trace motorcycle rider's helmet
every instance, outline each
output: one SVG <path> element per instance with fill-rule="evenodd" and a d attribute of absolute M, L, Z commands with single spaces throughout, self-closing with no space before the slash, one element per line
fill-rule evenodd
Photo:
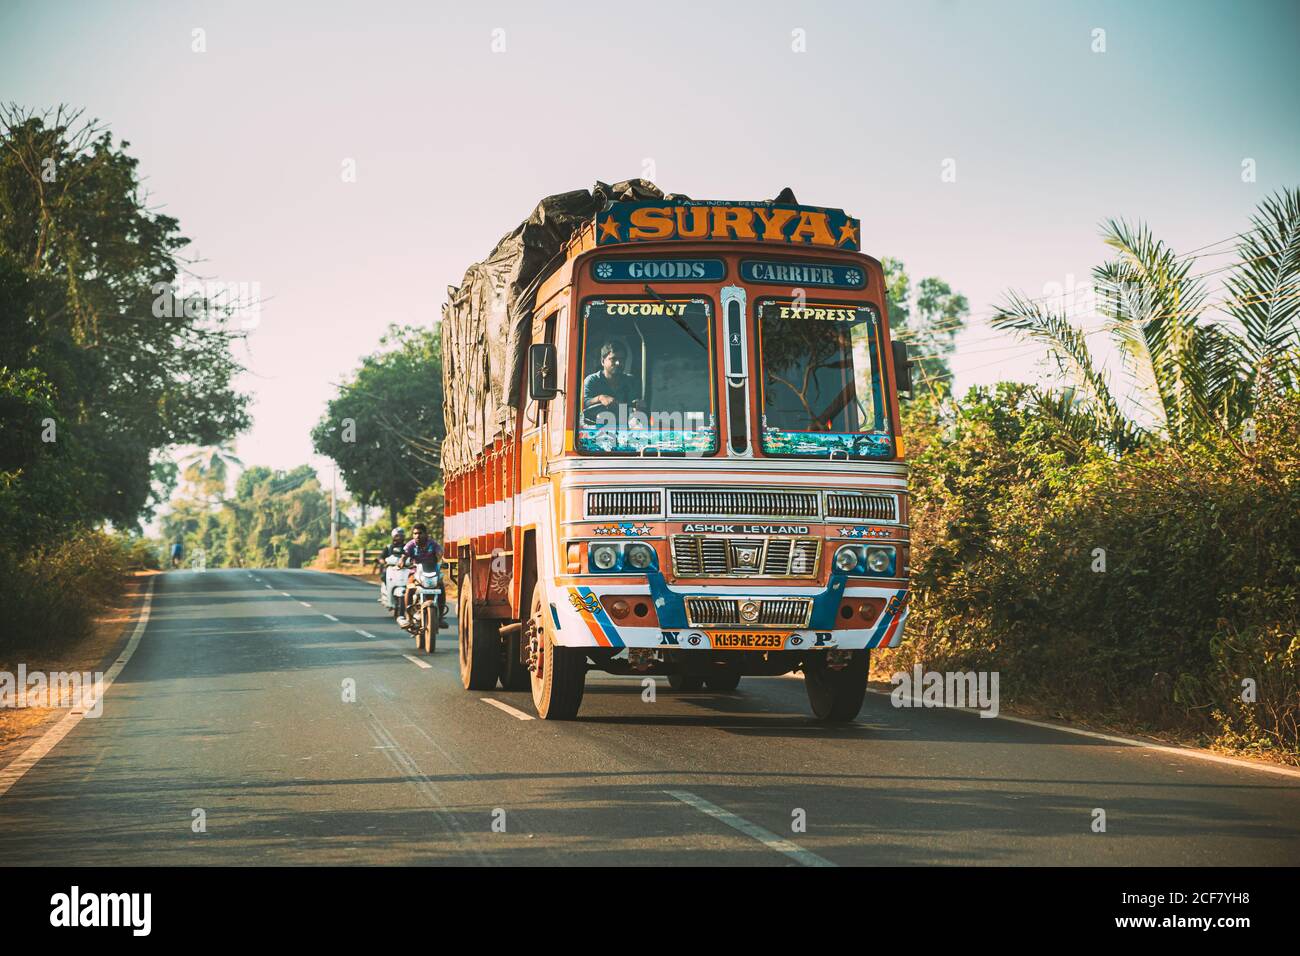
<path fill-rule="evenodd" d="M 395 527 L 391 533 L 391 537 L 394 538 L 404 537 L 405 535 L 404 529 L 400 527 Z"/>

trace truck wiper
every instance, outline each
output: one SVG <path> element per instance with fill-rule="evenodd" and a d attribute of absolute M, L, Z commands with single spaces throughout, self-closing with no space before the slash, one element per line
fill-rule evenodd
<path fill-rule="evenodd" d="M 676 314 L 671 312 L 669 313 L 673 320 L 690 338 L 707 351 L 708 349 L 707 343 L 696 335 L 692 329 Z M 644 289 L 647 294 L 666 306 L 671 304 L 658 293 L 648 284 L 644 284 Z"/>

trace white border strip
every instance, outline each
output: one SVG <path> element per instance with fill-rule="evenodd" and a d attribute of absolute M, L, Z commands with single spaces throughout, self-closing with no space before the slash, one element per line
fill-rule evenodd
<path fill-rule="evenodd" d="M 71 710 L 25 751 L 6 767 L 0 770 L 0 797 L 4 796 L 36 763 L 46 755 L 86 717 L 85 708 Z M 101 701 L 117 677 L 132 657 L 142 637 L 150 617 L 154 580 L 152 576 L 147 584 L 140 617 L 126 646 L 105 675 L 100 692 Z"/>
<path fill-rule="evenodd" d="M 1138 747 L 1180 757 L 1184 757 L 1300 779 L 1300 769 L 1263 762 L 1225 756 L 1191 748 L 1153 743 L 1145 741 L 1076 728 L 1070 726 L 1000 714 L 995 719 L 1096 739 L 1117 744 Z M 980 710 L 973 708 L 945 707 L 931 709 L 962 712 L 977 715 L 981 714 Z M 891 696 L 893 692 L 868 687 L 868 692 L 881 696 Z M 918 699 L 908 696 L 908 701 L 919 703 Z"/>

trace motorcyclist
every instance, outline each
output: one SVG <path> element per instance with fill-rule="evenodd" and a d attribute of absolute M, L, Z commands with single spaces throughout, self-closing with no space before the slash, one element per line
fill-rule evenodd
<path fill-rule="evenodd" d="M 378 599 L 380 603 L 384 603 L 386 581 L 387 557 L 396 556 L 401 560 L 406 545 L 405 530 L 399 526 L 392 529 L 390 544 L 383 549 L 378 560 L 380 583 L 380 595 Z"/>
<path fill-rule="evenodd" d="M 430 563 L 439 564 L 442 554 L 442 547 L 429 536 L 427 528 L 424 524 L 415 524 L 413 528 L 414 538 L 406 544 L 404 550 L 405 564 L 413 568 Z M 440 614 L 443 619 L 442 627 L 447 627 L 445 589 L 440 597 Z M 407 595 L 413 595 L 415 590 L 413 584 L 408 584 Z"/>

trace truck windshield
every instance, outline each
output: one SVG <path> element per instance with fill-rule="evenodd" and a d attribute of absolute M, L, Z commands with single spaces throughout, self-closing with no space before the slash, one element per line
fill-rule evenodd
<path fill-rule="evenodd" d="M 873 305 L 759 300 L 758 309 L 762 370 L 762 451 L 776 456 L 872 458 L 894 457 L 883 393 L 879 314 Z"/>
<path fill-rule="evenodd" d="M 708 454 L 717 451 L 718 435 L 715 419 L 712 374 L 711 303 L 704 298 L 647 300 L 589 300 L 582 312 L 581 387 L 575 445 L 579 452 L 608 453 Z"/>

